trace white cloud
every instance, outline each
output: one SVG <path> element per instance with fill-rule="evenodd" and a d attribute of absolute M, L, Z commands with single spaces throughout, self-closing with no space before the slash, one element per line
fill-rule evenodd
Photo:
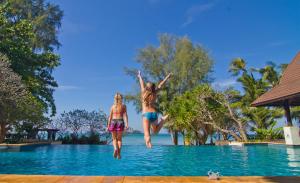
<path fill-rule="evenodd" d="M 194 20 L 195 19 L 191 16 L 189 16 L 189 18 L 188 16 L 186 20 L 182 25 L 182 27 L 185 27 L 192 23 Z"/>
<path fill-rule="evenodd" d="M 211 9 L 215 6 L 215 2 L 208 2 L 210 3 L 202 4 L 195 5 L 189 8 L 186 12 L 186 20 L 182 25 L 182 27 L 185 27 L 194 22 L 196 17 L 202 13 Z"/>
<path fill-rule="evenodd" d="M 237 83 L 236 79 L 230 78 L 231 79 L 219 80 L 212 83 L 213 88 L 223 90 L 228 88 L 232 86 L 235 86 Z"/>

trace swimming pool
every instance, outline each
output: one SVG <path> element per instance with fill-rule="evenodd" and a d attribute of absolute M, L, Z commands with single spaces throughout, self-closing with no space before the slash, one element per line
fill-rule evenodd
<path fill-rule="evenodd" d="M 153 149 L 146 149 L 145 146 L 135 145 L 125 145 L 123 149 L 121 160 L 115 160 L 112 156 L 113 148 L 110 146 L 86 145 L 51 145 L 38 147 L 34 149 L 21 152 L 0 152 L 0 174 L 44 174 L 67 175 L 143 175 L 196 176 L 207 175 L 208 170 L 218 171 L 223 175 L 249 175 L 272 176 L 291 176 L 300 175 L 300 148 L 287 147 L 283 145 L 254 145 L 241 147 L 219 146 L 202 146 L 198 147 L 170 146 L 154 146 Z"/>

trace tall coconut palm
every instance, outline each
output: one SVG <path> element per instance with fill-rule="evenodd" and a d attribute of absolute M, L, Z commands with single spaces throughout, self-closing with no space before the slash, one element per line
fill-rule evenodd
<path fill-rule="evenodd" d="M 274 86 L 279 82 L 284 65 L 278 68 L 273 62 L 268 62 L 266 66 L 260 69 L 251 68 L 247 68 L 245 60 L 238 58 L 231 62 L 229 71 L 232 75 L 237 77 L 237 81 L 241 84 L 243 89 L 242 93 L 238 93 L 239 100 L 232 102 L 231 105 L 236 109 L 240 111 L 240 116 L 247 124 L 252 130 L 257 131 L 257 129 L 267 129 L 276 123 L 276 119 L 281 118 L 283 114 L 282 110 L 275 108 L 266 107 L 260 108 L 254 108 L 250 106 L 253 101 L 268 90 Z"/>

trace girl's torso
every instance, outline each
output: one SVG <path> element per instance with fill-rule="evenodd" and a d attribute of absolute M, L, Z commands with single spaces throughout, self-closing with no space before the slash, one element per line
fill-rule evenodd
<path fill-rule="evenodd" d="M 123 116 L 126 111 L 126 109 L 125 105 L 113 105 L 112 108 L 112 119 L 123 119 Z"/>

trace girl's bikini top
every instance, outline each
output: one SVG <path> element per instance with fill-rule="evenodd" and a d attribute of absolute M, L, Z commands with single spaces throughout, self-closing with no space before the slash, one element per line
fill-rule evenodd
<path fill-rule="evenodd" d="M 123 117 L 123 115 L 125 112 L 125 107 L 126 106 L 122 105 L 121 110 L 118 110 L 118 109 L 117 105 L 115 105 L 112 112 L 114 117 L 117 117 L 118 115 L 122 117 Z"/>

